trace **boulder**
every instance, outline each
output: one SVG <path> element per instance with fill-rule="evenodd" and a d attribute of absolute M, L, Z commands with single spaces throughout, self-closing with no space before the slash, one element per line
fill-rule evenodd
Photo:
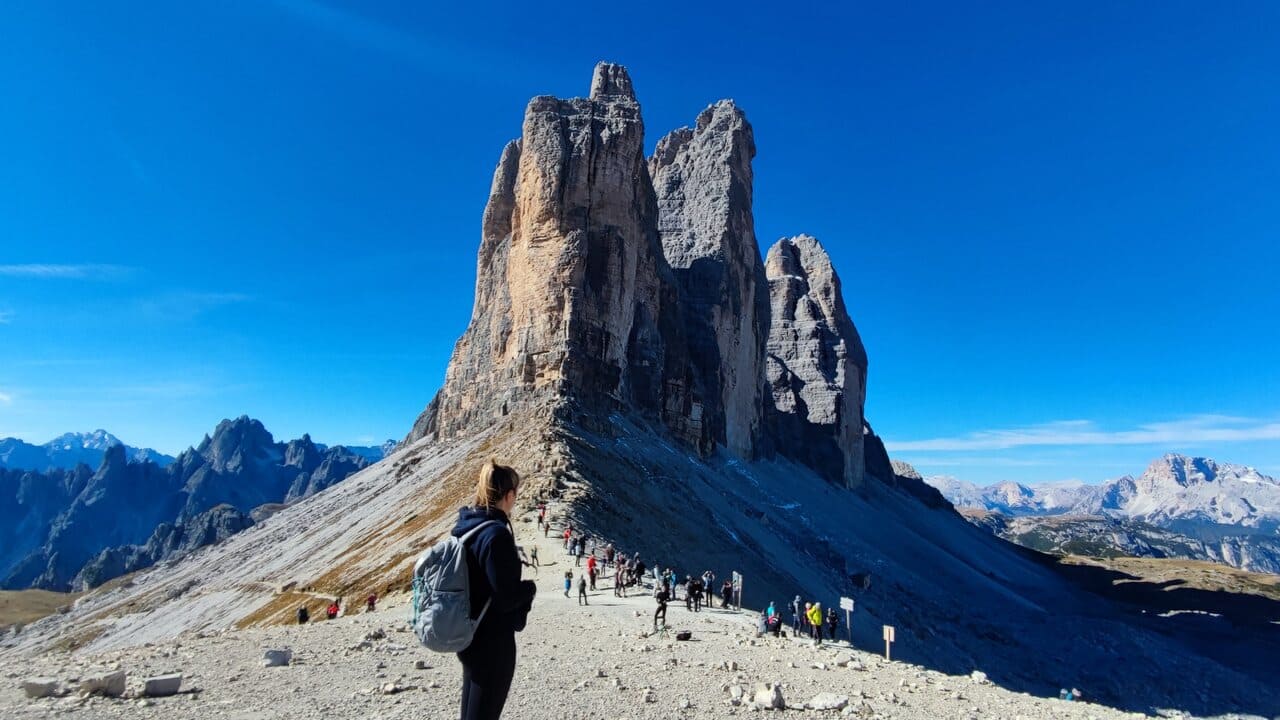
<path fill-rule="evenodd" d="M 786 706 L 785 700 L 779 683 L 761 683 L 756 686 L 752 696 L 752 704 L 762 709 L 768 709 L 783 710 Z"/>
<path fill-rule="evenodd" d="M 83 678 L 79 685 L 79 692 L 90 695 L 102 695 L 110 697 L 121 697 L 126 691 L 126 673 L 123 669 L 110 672 L 90 675 Z"/>
<path fill-rule="evenodd" d="M 290 665 L 292 658 L 292 653 L 290 649 L 286 648 L 282 649 L 269 649 L 265 651 L 262 661 L 263 667 L 278 667 Z"/>
<path fill-rule="evenodd" d="M 144 682 L 143 694 L 148 697 L 159 697 L 170 696 L 178 693 L 181 687 L 183 675 L 178 673 L 164 675 L 146 678 Z"/>
<path fill-rule="evenodd" d="M 55 678 L 43 677 L 34 677 L 22 681 L 21 685 L 27 697 L 32 699 L 50 697 L 60 694 L 61 690 L 59 681 Z"/>
<path fill-rule="evenodd" d="M 848 696 L 826 692 L 822 692 L 815 696 L 805 703 L 805 708 L 815 710 L 840 710 L 846 707 L 849 702 Z"/>

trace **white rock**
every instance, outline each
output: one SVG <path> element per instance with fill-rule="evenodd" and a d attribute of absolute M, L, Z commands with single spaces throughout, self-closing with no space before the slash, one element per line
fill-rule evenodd
<path fill-rule="evenodd" d="M 292 658 L 292 651 L 287 647 L 282 649 L 269 649 L 265 651 L 262 661 L 263 667 L 278 667 L 290 665 Z"/>
<path fill-rule="evenodd" d="M 816 710 L 840 710 L 846 707 L 849 702 L 848 696 L 826 692 L 822 692 L 815 696 L 805 703 L 805 708 Z"/>
<path fill-rule="evenodd" d="M 781 685 L 776 683 L 763 683 L 757 685 L 753 694 L 752 705 L 766 709 L 776 709 L 780 710 L 785 709 L 786 705 L 781 689 Z"/>
<path fill-rule="evenodd" d="M 41 698 L 54 696 L 60 691 L 58 679 L 46 677 L 35 677 L 22 681 L 22 687 L 28 698 Z"/>
<path fill-rule="evenodd" d="M 81 680 L 79 687 L 80 692 L 89 695 L 102 695 L 112 697 L 119 697 L 123 695 L 126 689 L 126 673 L 122 669 L 112 672 L 87 676 Z"/>
<path fill-rule="evenodd" d="M 182 674 L 177 673 L 166 675 L 146 678 L 144 681 L 144 695 L 151 697 L 160 697 L 173 695 L 179 692 L 183 678 Z"/>
<path fill-rule="evenodd" d="M 983 672 L 975 669 L 970 676 L 971 681 L 975 684 L 986 684 L 988 681 L 987 675 Z"/>

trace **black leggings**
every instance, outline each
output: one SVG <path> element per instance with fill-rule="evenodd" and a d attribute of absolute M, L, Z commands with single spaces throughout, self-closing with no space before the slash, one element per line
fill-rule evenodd
<path fill-rule="evenodd" d="M 460 716 L 460 720 L 499 720 L 513 679 L 516 662 L 516 648 L 514 632 L 500 636 L 484 639 L 477 637 L 469 648 L 457 654 L 463 666 L 463 677 Z"/>

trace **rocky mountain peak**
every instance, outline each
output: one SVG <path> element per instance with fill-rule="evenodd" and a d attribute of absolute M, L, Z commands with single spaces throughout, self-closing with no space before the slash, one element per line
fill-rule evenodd
<path fill-rule="evenodd" d="M 111 446 L 124 444 L 111 433 L 102 429 L 87 433 L 78 433 L 74 432 L 66 433 L 57 437 L 45 444 L 46 447 L 68 450 L 78 448 L 101 450 L 105 450 Z"/>
<path fill-rule="evenodd" d="M 1169 453 L 1152 462 L 1140 477 L 1139 482 L 1150 488 L 1158 486 L 1175 486 L 1186 487 L 1194 484 L 1212 482 L 1217 479 L 1218 469 L 1217 464 L 1211 459 L 1200 457 L 1191 457 L 1175 453 Z"/>
<path fill-rule="evenodd" d="M 867 364 L 865 349 L 843 303 L 841 284 L 825 250 L 814 237 L 803 235 L 779 240 L 769 251 L 764 266 L 769 285 L 772 323 L 767 341 L 766 374 L 771 400 L 766 413 L 772 435 L 777 438 L 779 451 L 818 469 L 833 480 L 854 488 L 862 483 L 864 467 L 864 417 Z"/>
<path fill-rule="evenodd" d="M 593 100 L 601 100 L 608 96 L 621 96 L 635 100 L 635 94 L 631 78 L 625 66 L 601 61 L 595 67 L 591 83 L 589 97 Z"/>
<path fill-rule="evenodd" d="M 681 297 L 680 315 L 690 347 L 690 359 L 701 406 L 704 436 L 740 457 L 749 458 L 758 453 L 763 423 L 763 357 L 769 319 L 767 287 L 755 234 L 752 206 L 754 135 L 744 113 L 729 101 L 720 101 L 700 113 L 693 129 L 681 128 L 661 139 L 648 165 L 658 202 L 659 229 L 664 257 L 672 269 Z"/>
<path fill-rule="evenodd" d="M 213 468 L 219 471 L 237 472 L 251 462 L 268 460 L 276 454 L 274 438 L 260 421 L 243 415 L 234 420 L 224 419 L 216 427 L 212 436 L 205 439 L 197 449 L 198 453 L 206 459 Z"/>
<path fill-rule="evenodd" d="M 753 221 L 754 132 L 743 111 L 731 100 L 718 101 L 698 113 L 692 128 L 680 128 L 660 140 L 652 157 L 644 158 L 644 126 L 631 80 L 623 66 L 601 63 L 594 71 L 590 98 L 534 97 L 526 107 L 521 136 L 502 149 L 483 217 L 474 306 L 469 326 L 457 343 L 443 385 L 405 440 L 468 436 L 519 411 L 567 413 L 586 425 L 599 426 L 619 410 L 662 429 L 701 454 L 721 448 L 745 460 L 781 453 L 815 467 L 829 479 L 852 487 L 861 483 L 865 466 L 862 409 L 865 396 L 866 354 L 842 300 L 839 280 L 821 244 L 807 235 L 783 240 L 769 256 L 783 270 L 771 278 L 761 257 Z M 893 474 L 886 456 L 880 464 L 888 482 Z"/>

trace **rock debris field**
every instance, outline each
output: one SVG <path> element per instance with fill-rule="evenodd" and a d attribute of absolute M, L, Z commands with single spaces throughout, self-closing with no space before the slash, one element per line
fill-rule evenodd
<path fill-rule="evenodd" d="M 668 637 L 650 636 L 655 602 L 647 592 L 614 598 L 610 579 L 602 581 L 585 608 L 563 594 L 563 571 L 574 563 L 553 540 L 541 541 L 540 554 L 546 560 L 537 577 L 539 593 L 527 630 L 518 636 L 520 660 L 504 716 L 514 718 L 718 718 L 739 715 L 884 718 L 1147 718 L 1089 703 L 1010 692 L 979 677 L 950 675 L 884 659 L 876 650 L 851 648 L 843 642 L 815 648 L 807 639 L 756 637 L 753 613 L 713 609 L 691 614 L 680 601 L 670 604 Z M 391 596 L 376 611 L 298 625 L 187 633 L 176 641 L 96 654 L 46 654 L 6 668 L 0 693 L 0 718 L 173 718 L 455 718 L 462 674 L 455 658 L 421 649 L 408 625 L 409 597 Z M 179 693 L 166 697 L 146 697 L 143 680 L 177 673 L 182 675 Z M 123 697 L 81 692 L 85 679 L 103 686 L 113 670 L 126 672 Z M 55 696 L 29 699 L 23 684 L 37 677 L 56 681 Z M 675 630 L 691 630 L 691 641 L 675 641 Z"/>

